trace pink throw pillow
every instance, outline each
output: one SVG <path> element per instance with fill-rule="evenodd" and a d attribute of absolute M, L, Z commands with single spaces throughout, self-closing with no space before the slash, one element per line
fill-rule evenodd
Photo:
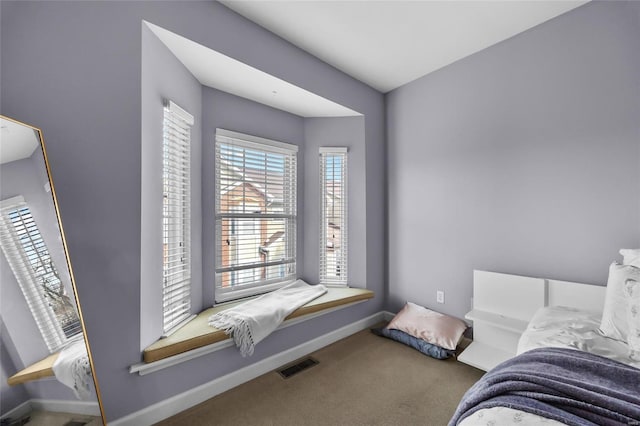
<path fill-rule="evenodd" d="M 412 336 L 449 350 L 455 350 L 459 341 L 467 327 L 463 321 L 428 309 L 410 302 L 407 302 L 405 306 L 392 320 L 387 327 L 389 329 L 394 329 L 402 331 Z"/>

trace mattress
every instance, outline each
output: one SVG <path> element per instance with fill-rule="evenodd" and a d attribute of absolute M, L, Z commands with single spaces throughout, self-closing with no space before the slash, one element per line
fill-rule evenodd
<path fill-rule="evenodd" d="M 601 313 L 590 312 L 561 306 L 540 308 L 534 315 L 525 331 L 520 338 L 517 350 L 517 354 L 540 347 L 555 347 L 576 349 L 596 354 L 640 369 L 640 361 L 635 361 L 629 358 L 629 349 L 626 343 L 603 336 L 598 330 L 600 325 Z"/>
<path fill-rule="evenodd" d="M 561 426 L 565 424 L 552 419 L 548 419 L 535 414 L 525 412 L 520 410 L 507 407 L 494 407 L 492 408 L 479 410 L 462 420 L 458 426 L 493 426 L 512 425 L 516 424 L 523 425 L 536 425 Z"/>

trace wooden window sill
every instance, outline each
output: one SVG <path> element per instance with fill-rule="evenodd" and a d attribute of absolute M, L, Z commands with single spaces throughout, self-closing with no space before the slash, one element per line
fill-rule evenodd
<path fill-rule="evenodd" d="M 41 360 L 25 368 L 7 379 L 7 383 L 12 386 L 48 377 L 53 377 L 54 375 L 52 367 L 60 353 L 56 352 Z"/>
<path fill-rule="evenodd" d="M 226 304 L 208 309 L 200 313 L 191 321 L 171 335 L 161 339 L 146 348 L 143 352 L 144 363 L 152 363 L 192 350 L 224 341 L 229 340 L 229 336 L 219 329 L 208 325 L 208 318 L 216 313 L 236 306 L 244 302 L 235 302 Z M 372 291 L 364 289 L 343 287 L 328 288 L 327 293 L 304 305 L 286 317 L 285 322 L 337 307 L 371 299 L 375 296 Z"/>

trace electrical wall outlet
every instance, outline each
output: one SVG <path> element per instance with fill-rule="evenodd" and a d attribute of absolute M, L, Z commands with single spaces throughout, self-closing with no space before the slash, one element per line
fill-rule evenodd
<path fill-rule="evenodd" d="M 445 304 L 445 295 L 444 291 L 440 290 L 438 290 L 436 294 L 437 298 L 436 296 L 437 303 Z"/>

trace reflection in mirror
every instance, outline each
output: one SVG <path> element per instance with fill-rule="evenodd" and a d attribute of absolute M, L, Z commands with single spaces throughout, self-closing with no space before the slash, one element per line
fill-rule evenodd
<path fill-rule="evenodd" d="M 1 367 L 0 402 L 0 415 L 3 425 L 43 424 L 50 425 L 96 425 L 103 424 L 98 392 L 91 371 L 91 359 L 87 348 L 71 270 L 55 199 L 55 190 L 50 177 L 42 135 L 38 129 L 0 115 L 0 246 L 0 363 Z"/>

